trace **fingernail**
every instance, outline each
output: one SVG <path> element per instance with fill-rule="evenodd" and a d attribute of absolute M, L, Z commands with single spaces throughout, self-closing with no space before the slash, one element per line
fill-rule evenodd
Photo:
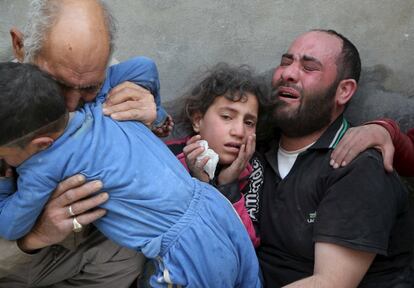
<path fill-rule="evenodd" d="M 346 166 L 347 162 L 346 164 L 346 161 L 343 161 L 341 164 L 341 166 Z"/>
<path fill-rule="evenodd" d="M 335 163 L 334 162 L 333 168 L 335 169 L 339 168 L 339 164 Z"/>
<path fill-rule="evenodd" d="M 85 176 L 83 175 L 77 175 L 76 181 L 80 182 L 84 182 L 85 180 Z"/>
<path fill-rule="evenodd" d="M 335 163 L 333 159 L 331 159 L 329 163 L 331 166 L 334 166 Z"/>
<path fill-rule="evenodd" d="M 93 184 L 94 188 L 99 189 L 101 189 L 103 186 L 102 182 L 100 180 L 96 180 L 92 182 L 94 183 Z"/>
<path fill-rule="evenodd" d="M 103 108 L 103 114 L 106 114 L 104 115 L 108 114 L 108 109 L 107 108 Z"/>

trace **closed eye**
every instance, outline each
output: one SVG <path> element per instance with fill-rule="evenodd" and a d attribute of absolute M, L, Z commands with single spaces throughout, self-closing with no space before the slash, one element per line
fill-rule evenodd
<path fill-rule="evenodd" d="M 89 94 L 93 93 L 97 93 L 99 91 L 100 87 L 101 86 L 89 86 L 91 87 L 86 87 L 78 89 L 81 91 L 85 91 L 84 92 Z"/>
<path fill-rule="evenodd" d="M 280 66 L 287 66 L 291 64 L 293 60 L 289 58 L 284 57 L 281 59 Z"/>
<path fill-rule="evenodd" d="M 94 85 L 83 87 L 78 88 L 69 86 L 61 82 L 58 82 L 59 85 L 63 92 L 65 92 L 75 90 L 79 91 L 81 93 L 90 94 L 94 94 L 98 93 L 101 87 L 101 84 L 97 85 Z"/>
<path fill-rule="evenodd" d="M 223 114 L 222 116 L 221 114 L 221 118 L 225 120 L 231 120 L 232 119 L 231 116 Z"/>
<path fill-rule="evenodd" d="M 309 71 L 315 71 L 319 70 L 319 68 L 311 65 L 306 65 L 302 68 L 304 68 L 304 70 Z"/>

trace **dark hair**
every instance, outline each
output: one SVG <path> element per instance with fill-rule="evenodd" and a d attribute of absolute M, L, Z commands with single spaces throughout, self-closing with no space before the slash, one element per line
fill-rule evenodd
<path fill-rule="evenodd" d="M 265 89 L 266 91 L 264 80 L 255 76 L 252 69 L 248 65 L 236 66 L 232 66 L 226 63 L 219 63 L 207 71 L 202 79 L 186 93 L 180 99 L 181 110 L 176 118 L 177 125 L 182 132 L 189 134 L 193 134 L 192 125 L 192 118 L 194 114 L 198 112 L 204 115 L 217 97 L 222 96 L 229 100 L 236 102 L 239 101 L 246 102 L 248 97 L 246 93 L 250 93 L 256 96 L 259 106 L 259 116 L 262 108 L 265 104 Z"/>
<path fill-rule="evenodd" d="M 56 82 L 47 74 L 31 64 L 24 64 L 7 62 L 0 65 L 0 145 L 4 145 L 32 133 L 61 118 L 66 115 L 66 108 L 64 99 Z M 58 127 L 49 125 L 47 128 L 54 130 Z M 22 145 L 19 143 L 13 146 Z M 47 131 L 51 133 L 56 131 Z"/>
<path fill-rule="evenodd" d="M 358 83 L 360 77 L 361 69 L 361 62 L 359 53 L 356 47 L 351 41 L 341 34 L 331 29 L 315 29 L 311 31 L 323 32 L 337 37 L 341 39 L 343 44 L 341 53 L 337 60 L 337 65 L 338 75 L 337 79 L 338 83 L 342 80 L 347 79 L 354 79 Z"/>

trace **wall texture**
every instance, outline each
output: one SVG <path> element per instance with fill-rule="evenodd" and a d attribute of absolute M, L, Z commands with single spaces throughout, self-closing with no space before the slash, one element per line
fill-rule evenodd
<path fill-rule="evenodd" d="M 258 72 L 267 72 L 277 65 L 281 56 L 295 36 L 311 28 L 332 28 L 342 33 L 352 40 L 360 50 L 363 66 L 361 89 L 348 112 L 351 118 L 357 122 L 385 115 L 399 120 L 403 128 L 414 126 L 414 95 L 414 0 L 221 0 L 106 0 L 118 20 L 119 31 L 115 56 L 118 60 L 123 60 L 135 55 L 145 55 L 153 58 L 159 66 L 164 101 L 173 100 L 188 86 L 194 74 L 206 67 L 220 61 L 225 61 L 235 64 L 245 63 L 254 66 Z M 28 0 L 0 0 L 0 60 L 8 60 L 10 55 L 8 30 L 14 25 L 22 29 L 25 22 Z"/>

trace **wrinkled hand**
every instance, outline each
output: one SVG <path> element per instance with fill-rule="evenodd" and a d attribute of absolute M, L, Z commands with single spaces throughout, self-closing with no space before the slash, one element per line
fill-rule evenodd
<path fill-rule="evenodd" d="M 85 177 L 81 175 L 75 175 L 61 182 L 53 193 L 50 199 L 44 208 L 43 212 L 39 217 L 34 227 L 29 234 L 18 240 L 19 247 L 24 251 L 28 252 L 58 243 L 64 240 L 72 231 L 72 217 L 69 213 L 69 206 L 72 205 L 72 210 L 81 225 L 87 225 L 102 217 L 107 212 L 103 209 L 93 209 L 106 201 L 109 197 L 107 193 L 102 193 L 92 196 L 91 195 L 99 191 L 102 187 L 101 181 L 92 181 L 85 184 Z"/>
<path fill-rule="evenodd" d="M 224 185 L 230 183 L 238 179 L 240 175 L 246 167 L 250 159 L 255 151 L 256 141 L 256 135 L 252 135 L 248 137 L 246 144 L 241 145 L 238 156 L 233 162 L 232 164 L 222 170 L 218 176 L 218 185 Z"/>
<path fill-rule="evenodd" d="M 348 129 L 348 130 L 336 147 L 332 153 L 330 164 L 335 169 L 342 166 L 345 166 L 349 163 L 362 152 L 369 148 L 374 148 L 380 151 L 383 157 L 384 166 L 386 171 L 391 172 L 393 171 L 393 164 L 394 148 L 391 137 L 387 130 L 380 125 L 374 124 L 369 124 L 361 126 Z"/>
<path fill-rule="evenodd" d="M 134 120 L 139 121 L 149 127 L 156 120 L 156 104 L 153 95 L 147 90 L 131 82 L 124 82 L 111 89 L 103 106 L 103 113 L 109 116 L 115 120 Z"/>
<path fill-rule="evenodd" d="M 196 135 L 190 138 L 183 150 L 183 152 L 186 158 L 185 158 L 187 166 L 193 176 L 201 181 L 205 182 L 209 182 L 209 175 L 205 172 L 203 168 L 206 164 L 210 158 L 205 156 L 201 161 L 197 161 L 197 157 L 204 151 L 204 147 L 200 146 L 196 141 L 201 140 L 201 135 Z"/>
<path fill-rule="evenodd" d="M 169 115 L 168 115 L 164 123 L 159 127 L 154 127 L 151 129 L 154 134 L 161 138 L 169 136 L 172 131 L 174 126 L 174 122 L 171 116 Z"/>

